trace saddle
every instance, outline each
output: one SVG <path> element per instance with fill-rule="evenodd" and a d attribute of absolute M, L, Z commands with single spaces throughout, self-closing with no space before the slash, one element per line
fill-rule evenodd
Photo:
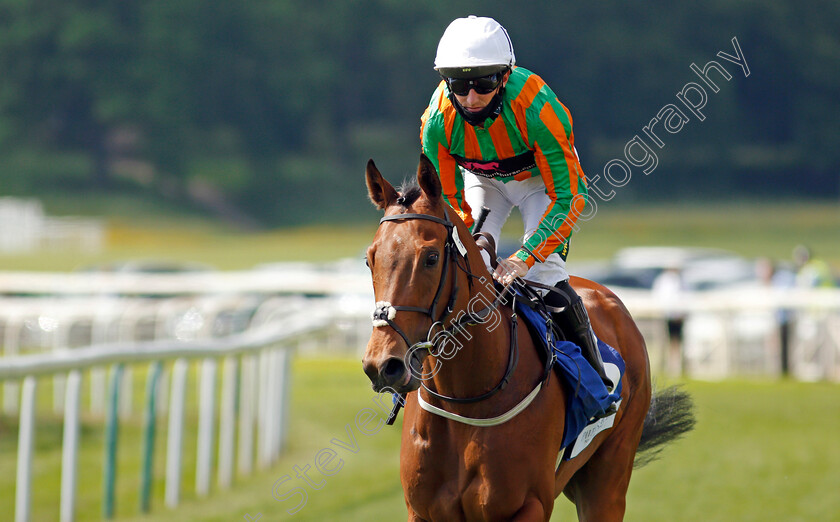
<path fill-rule="evenodd" d="M 599 431 L 611 427 L 615 414 L 597 419 L 597 415 L 613 403 L 620 402 L 621 380 L 625 367 L 624 361 L 617 351 L 599 339 L 598 344 L 608 377 L 613 381 L 613 393 L 609 392 L 598 374 L 585 359 L 578 345 L 566 339 L 572 338 L 554 319 L 538 289 L 551 291 L 551 287 L 533 281 L 517 280 L 508 289 L 511 294 L 514 312 L 524 321 L 544 363 L 552 366 L 564 389 L 567 399 L 565 407 L 565 424 L 561 454 L 564 460 L 569 460 L 582 451 Z M 479 247 L 487 249 L 494 262 L 496 258 L 493 238 L 487 234 L 479 233 L 474 236 Z M 494 282 L 497 292 L 505 291 L 502 286 Z M 585 436 L 581 436 L 584 431 L 589 431 Z"/>

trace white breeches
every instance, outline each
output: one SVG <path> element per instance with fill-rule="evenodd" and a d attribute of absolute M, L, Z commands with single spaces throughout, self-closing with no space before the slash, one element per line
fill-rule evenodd
<path fill-rule="evenodd" d="M 475 175 L 464 171 L 465 198 L 472 211 L 473 218 L 477 219 L 482 206 L 486 206 L 491 210 L 481 230 L 492 235 L 498 246 L 502 228 L 509 216 L 513 207 L 518 207 L 524 221 L 524 230 L 523 243 L 534 233 L 550 203 L 543 180 L 537 176 L 521 181 L 512 181 L 508 183 Z M 558 282 L 569 278 L 564 262 L 558 253 L 553 253 L 543 262 L 537 261 L 527 274 L 526 278 L 548 285 L 553 285 Z"/>

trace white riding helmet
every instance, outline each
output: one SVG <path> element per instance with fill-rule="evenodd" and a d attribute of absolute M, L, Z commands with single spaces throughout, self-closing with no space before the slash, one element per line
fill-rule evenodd
<path fill-rule="evenodd" d="M 509 68 L 515 64 L 515 57 L 511 40 L 506 30 L 492 18 L 471 16 L 456 19 L 446 29 L 439 43 L 435 60 L 435 69 L 444 76 L 455 78 L 475 78 L 488 75 Z"/>

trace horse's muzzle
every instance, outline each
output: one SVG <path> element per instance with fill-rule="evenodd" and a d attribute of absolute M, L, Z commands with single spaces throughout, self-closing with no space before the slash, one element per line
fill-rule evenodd
<path fill-rule="evenodd" d="M 400 393 L 405 393 L 416 390 L 420 384 L 419 379 L 406 366 L 405 361 L 401 358 L 392 356 L 385 359 L 377 361 L 366 358 L 363 361 L 363 365 L 364 371 L 371 381 L 373 390 L 377 392 L 390 391 Z"/>

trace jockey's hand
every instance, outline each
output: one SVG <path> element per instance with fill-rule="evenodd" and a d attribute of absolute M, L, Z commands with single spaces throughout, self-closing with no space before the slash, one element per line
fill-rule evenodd
<path fill-rule="evenodd" d="M 506 259 L 499 260 L 498 265 L 493 275 L 494 279 L 506 286 L 510 284 L 516 277 L 524 277 L 527 273 L 529 269 L 528 265 L 523 261 L 516 257 L 510 257 Z"/>

